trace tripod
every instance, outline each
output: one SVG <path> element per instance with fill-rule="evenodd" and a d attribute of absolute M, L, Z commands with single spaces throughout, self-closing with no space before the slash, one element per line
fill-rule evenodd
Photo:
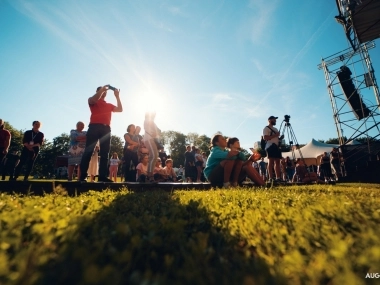
<path fill-rule="evenodd" d="M 296 159 L 295 151 L 293 146 L 295 146 L 299 153 L 300 158 L 301 160 L 304 164 L 306 168 L 307 172 L 307 175 L 311 180 L 310 171 L 306 163 L 298 143 L 298 141 L 296 137 L 293 129 L 289 121 L 290 120 L 290 116 L 285 114 L 284 119 L 281 123 L 279 131 L 281 134 L 281 130 L 284 125 L 283 131 L 281 137 L 284 138 L 286 134 L 289 141 L 289 145 L 292 153 L 292 158 L 294 162 Z"/>

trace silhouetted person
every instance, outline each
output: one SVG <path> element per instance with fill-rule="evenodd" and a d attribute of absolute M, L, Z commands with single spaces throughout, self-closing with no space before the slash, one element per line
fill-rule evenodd
<path fill-rule="evenodd" d="M 26 170 L 24 178 L 24 181 L 27 181 L 30 174 L 33 168 L 36 159 L 38 155 L 44 139 L 44 134 L 38 130 L 42 124 L 38 121 L 33 121 L 33 126 L 32 130 L 29 130 L 24 133 L 23 140 L 23 148 L 21 154 L 20 161 L 15 169 L 14 176 L 9 178 L 16 181 L 20 174 L 22 167 L 27 164 Z"/>
<path fill-rule="evenodd" d="M 97 88 L 96 94 L 89 98 L 88 102 L 91 113 L 90 122 L 87 133 L 86 147 L 80 164 L 81 174 L 80 181 L 86 182 L 88 168 L 95 146 L 99 139 L 100 145 L 100 153 L 99 174 L 98 181 L 107 182 L 114 182 L 107 177 L 108 171 L 108 161 L 111 138 L 111 129 L 110 127 L 112 112 L 122 112 L 123 108 L 119 96 L 119 90 L 114 88 L 114 92 L 117 102 L 117 106 L 108 103 L 104 100 L 110 87 L 109 85 L 105 85 L 105 86 Z"/>

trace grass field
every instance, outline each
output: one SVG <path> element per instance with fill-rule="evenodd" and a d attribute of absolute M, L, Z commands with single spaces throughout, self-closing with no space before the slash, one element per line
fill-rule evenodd
<path fill-rule="evenodd" d="M 57 189 L 56 193 L 38 197 L 0 194 L 0 284 L 214 284 L 379 284 L 380 279 L 365 278 L 368 273 L 380 273 L 380 184 L 338 184 L 283 187 L 261 190 L 237 188 L 229 190 L 191 191 L 178 191 L 171 193 L 160 191 L 134 193 L 127 190 L 116 192 L 111 191 L 93 192 L 76 197 L 67 197 L 63 189 Z"/>

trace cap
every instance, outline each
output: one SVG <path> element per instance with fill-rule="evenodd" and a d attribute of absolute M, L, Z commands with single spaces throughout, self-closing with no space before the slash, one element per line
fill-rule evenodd
<path fill-rule="evenodd" d="M 267 119 L 269 120 L 273 119 L 277 119 L 279 117 L 271 116 Z"/>

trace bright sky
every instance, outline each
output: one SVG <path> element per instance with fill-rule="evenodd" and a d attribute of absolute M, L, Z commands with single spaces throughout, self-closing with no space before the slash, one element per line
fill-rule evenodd
<path fill-rule="evenodd" d="M 128 124 L 143 125 L 145 110 L 157 110 L 156 123 L 163 130 L 172 130 L 184 133 L 196 132 L 210 137 L 219 130 L 225 135 L 238 137 L 245 148 L 252 147 L 254 142 L 258 141 L 269 116 L 274 115 L 282 119 L 286 113 L 291 116 L 291 123 L 299 143 L 306 143 L 313 139 L 327 139 L 337 136 L 323 71 L 316 69 L 322 59 L 349 47 L 343 29 L 333 18 L 339 13 L 334 0 L 314 1 L 292 0 L 288 1 L 272 0 L 233 1 L 209 0 L 148 1 L 48 0 L 0 0 L 0 83 L 2 94 L 0 117 L 19 129 L 30 129 L 33 120 L 42 121 L 41 130 L 50 141 L 55 137 L 74 128 L 78 120 L 88 123 L 90 116 L 87 100 L 100 85 L 110 84 L 121 89 L 121 98 L 124 109 L 123 113 L 113 113 L 112 134 L 122 137 Z M 380 71 L 380 54 L 377 47 L 370 52 L 375 71 Z M 116 103 L 113 93 L 108 91 L 107 102 Z"/>

